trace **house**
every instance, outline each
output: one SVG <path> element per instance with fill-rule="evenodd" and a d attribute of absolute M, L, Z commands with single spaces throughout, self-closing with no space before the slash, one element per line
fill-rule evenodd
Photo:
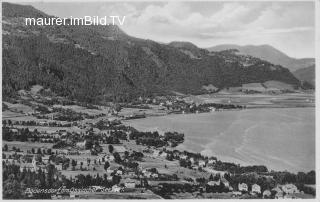
<path fill-rule="evenodd" d="M 106 174 L 110 174 L 114 172 L 114 170 L 109 167 L 106 171 L 108 173 Z"/>
<path fill-rule="evenodd" d="M 132 177 L 137 175 L 134 173 L 136 172 L 131 171 L 130 170 L 127 174 Z"/>
<path fill-rule="evenodd" d="M 114 147 L 114 151 L 119 153 L 123 153 L 127 150 L 124 146 L 118 145 L 114 145 L 116 146 L 112 146 Z"/>
<path fill-rule="evenodd" d="M 284 193 L 288 194 L 299 193 L 299 191 L 295 185 L 293 184 L 287 184 L 285 185 L 284 185 L 281 187 Z"/>
<path fill-rule="evenodd" d="M 115 159 L 113 155 L 109 155 L 108 157 L 107 155 L 107 159 L 110 161 L 114 161 L 114 159 Z"/>
<path fill-rule="evenodd" d="M 115 186 L 112 186 L 112 192 L 121 192 L 122 190 L 122 188 L 117 185 L 113 185 Z"/>
<path fill-rule="evenodd" d="M 153 178 L 158 178 L 158 174 L 156 173 L 152 173 L 150 176 Z"/>
<path fill-rule="evenodd" d="M 71 199 L 75 199 L 77 197 L 75 196 L 79 196 L 73 193 L 70 193 L 70 197 Z"/>
<path fill-rule="evenodd" d="M 214 159 L 209 159 L 208 164 L 215 164 L 216 162 L 216 160 Z"/>
<path fill-rule="evenodd" d="M 152 174 L 151 172 L 147 171 L 143 173 L 144 176 L 150 178 Z"/>
<path fill-rule="evenodd" d="M 42 161 L 44 164 L 48 164 L 49 162 L 49 157 L 51 156 L 44 156 L 43 158 L 42 156 Z"/>
<path fill-rule="evenodd" d="M 78 147 L 80 149 L 85 149 L 86 141 L 85 139 L 83 142 L 78 142 L 76 143 L 76 147 Z"/>
<path fill-rule="evenodd" d="M 60 134 L 56 132 L 55 132 L 51 134 L 53 138 L 60 138 Z"/>
<path fill-rule="evenodd" d="M 248 191 L 248 187 L 247 184 L 243 183 L 240 184 L 239 182 L 238 186 L 238 190 L 242 192 L 247 192 Z"/>
<path fill-rule="evenodd" d="M 36 171 L 37 170 L 35 165 L 31 163 L 21 163 L 20 166 L 20 172 L 23 172 L 24 169 L 29 170 L 32 172 Z"/>
<path fill-rule="evenodd" d="M 129 181 L 129 180 L 125 182 L 124 185 L 126 188 L 135 188 L 136 186 L 136 185 L 135 181 Z"/>
<path fill-rule="evenodd" d="M 200 167 L 204 167 L 206 165 L 205 161 L 202 160 L 201 159 L 198 163 Z"/>
<path fill-rule="evenodd" d="M 58 150 L 58 154 L 60 154 L 64 155 L 68 154 L 68 150 L 66 149 L 62 149 L 64 150 Z"/>
<path fill-rule="evenodd" d="M 155 157 L 159 156 L 160 151 L 158 150 L 154 150 L 153 153 L 153 157 Z"/>
<path fill-rule="evenodd" d="M 172 102 L 170 101 L 166 101 L 166 105 L 171 106 L 172 104 Z"/>
<path fill-rule="evenodd" d="M 221 182 L 220 179 L 216 181 L 209 181 L 207 184 L 207 185 L 212 186 L 219 186 Z"/>
<path fill-rule="evenodd" d="M 282 199 L 284 194 L 282 190 L 279 186 L 276 187 L 271 190 L 275 192 L 276 192 L 275 197 L 277 199 Z"/>
<path fill-rule="evenodd" d="M 195 161 L 193 157 L 191 159 L 190 157 L 190 161 L 193 165 Z"/>
<path fill-rule="evenodd" d="M 189 156 L 183 155 L 182 156 L 181 154 L 180 159 L 186 160 L 188 157 Z"/>
<path fill-rule="evenodd" d="M 123 175 L 123 171 L 121 170 L 117 170 L 116 174 L 119 175 Z"/>
<path fill-rule="evenodd" d="M 45 121 L 40 121 L 39 124 L 40 126 L 44 126 L 47 125 L 47 122 Z"/>
<path fill-rule="evenodd" d="M 91 151 L 89 150 L 84 150 L 79 152 L 81 156 L 82 155 L 91 155 Z"/>
<path fill-rule="evenodd" d="M 18 134 L 19 131 L 17 130 L 19 129 L 13 128 L 11 130 L 12 133 Z"/>
<path fill-rule="evenodd" d="M 251 190 L 251 194 L 260 194 L 261 193 L 261 189 L 259 185 L 255 184 L 253 184 Z"/>
<path fill-rule="evenodd" d="M 263 193 L 263 198 L 270 198 L 271 196 L 271 192 L 269 190 L 265 190 Z"/>
<path fill-rule="evenodd" d="M 62 169 L 62 164 L 57 164 L 59 165 L 55 165 L 55 168 L 59 171 L 63 170 Z"/>
<path fill-rule="evenodd" d="M 160 155 L 160 157 L 166 158 L 167 157 L 167 153 L 166 152 L 162 152 Z"/>

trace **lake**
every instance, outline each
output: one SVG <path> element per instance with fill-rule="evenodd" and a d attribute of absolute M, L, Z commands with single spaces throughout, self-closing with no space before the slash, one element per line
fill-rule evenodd
<path fill-rule="evenodd" d="M 265 165 L 270 169 L 279 171 L 286 170 L 293 172 L 315 170 L 315 108 L 267 108 L 265 109 L 250 109 L 239 111 L 226 111 L 197 114 L 178 114 L 126 121 L 125 123 L 143 131 L 153 131 L 157 130 L 161 132 L 170 131 L 176 131 L 185 133 L 185 142 L 177 147 L 178 149 L 199 152 L 205 155 L 214 156 L 223 161 L 238 163 L 242 165 Z"/>

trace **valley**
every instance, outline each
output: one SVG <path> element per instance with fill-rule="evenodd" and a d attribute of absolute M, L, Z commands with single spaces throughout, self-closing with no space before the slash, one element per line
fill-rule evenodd
<path fill-rule="evenodd" d="M 315 67 L 313 58 L 291 58 L 270 45 L 252 46 L 223 45 L 205 49 L 187 41 L 173 41 L 166 43 L 132 36 L 116 25 L 74 26 L 47 26 L 25 25 L 25 18 L 49 18 L 54 17 L 31 6 L 2 2 L 2 153 L 3 199 L 221 199 L 289 199 L 316 198 L 315 139 Z"/>

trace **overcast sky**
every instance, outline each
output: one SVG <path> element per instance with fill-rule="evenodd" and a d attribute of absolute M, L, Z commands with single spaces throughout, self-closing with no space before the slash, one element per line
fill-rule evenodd
<path fill-rule="evenodd" d="M 137 37 L 166 43 L 172 41 L 189 41 L 200 47 L 210 47 L 216 45 L 223 44 L 254 45 L 267 44 L 271 45 L 292 57 L 315 57 L 315 41 L 315 7 L 313 2 L 200 2 L 136 2 L 116 3 L 112 2 L 80 3 L 27 3 L 47 13 L 61 17 L 82 17 L 86 15 L 93 16 L 126 15 L 125 25 L 121 27 L 127 34 Z"/>

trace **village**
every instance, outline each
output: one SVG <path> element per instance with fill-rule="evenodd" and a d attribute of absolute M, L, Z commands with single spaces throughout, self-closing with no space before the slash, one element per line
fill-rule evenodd
<path fill-rule="evenodd" d="M 243 105 L 207 103 L 199 104 L 187 102 L 179 96 L 158 97 L 153 99 L 141 97 L 131 104 L 115 104 L 109 107 L 80 104 L 63 99 L 51 100 L 37 93 L 23 92 L 20 100 L 14 103 L 4 102 L 3 109 L 2 136 L 3 140 L 2 153 L 4 192 L 4 197 L 36 199 L 109 198 L 138 199 L 177 198 L 313 198 L 315 194 L 314 186 L 315 182 L 315 172 L 311 171 L 307 173 L 300 172 L 295 174 L 284 171 L 271 171 L 262 165 L 242 166 L 238 164 L 220 161 L 218 157 L 203 155 L 186 151 L 177 150 L 176 147 L 185 141 L 185 134 L 172 131 L 161 134 L 157 131 L 143 132 L 124 124 L 124 120 L 154 116 L 167 115 L 171 113 L 210 113 L 221 110 L 233 110 L 246 109 Z M 12 185 L 19 191 L 12 192 Z"/>
<path fill-rule="evenodd" d="M 183 142 L 185 135 L 177 133 L 166 133 L 163 137 L 156 132 L 140 132 L 132 128 L 117 123 L 101 121 L 92 128 L 85 130 L 85 133 L 70 132 L 70 130 L 61 130 L 51 133 L 23 128 L 15 128 L 17 123 L 12 121 L 3 121 L 3 162 L 4 172 L 8 178 L 16 172 L 25 177 L 29 175 L 34 177 L 35 181 L 22 180 L 28 189 L 22 195 L 28 198 L 44 197 L 36 191 L 32 192 L 29 188 L 48 186 L 58 190 L 45 196 L 49 198 L 77 198 L 85 197 L 87 192 L 83 191 L 76 191 L 65 192 L 61 191 L 61 187 L 78 190 L 91 188 L 96 192 L 108 194 L 113 193 L 123 194 L 128 197 L 132 195 L 149 198 L 173 198 L 187 197 L 191 194 L 195 197 L 200 198 L 223 197 L 248 198 L 297 198 L 309 196 L 298 189 L 294 183 L 277 184 L 277 173 L 269 172 L 265 166 L 242 167 L 234 164 L 221 162 L 215 157 L 207 157 L 197 154 L 175 150 L 175 146 Z M 308 190 L 304 185 L 303 190 Z"/>

